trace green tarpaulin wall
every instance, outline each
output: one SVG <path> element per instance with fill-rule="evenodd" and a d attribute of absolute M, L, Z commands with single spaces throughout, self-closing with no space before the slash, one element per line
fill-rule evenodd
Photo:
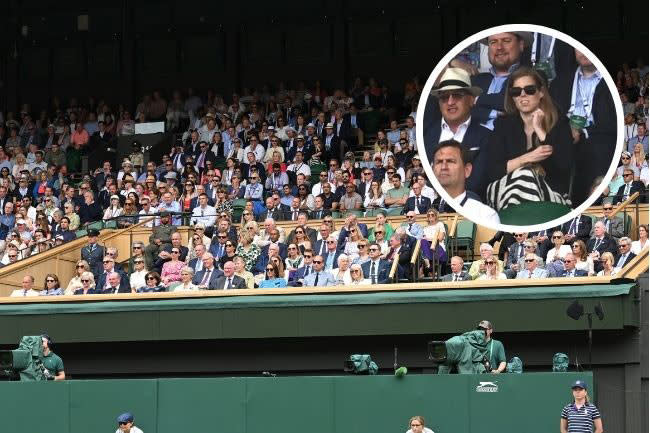
<path fill-rule="evenodd" d="M 402 433 L 406 431 L 408 419 L 414 415 L 423 415 L 435 433 L 520 433 L 545 433 L 558 431 L 561 408 L 571 400 L 570 384 L 579 378 L 592 385 L 591 373 L 527 373 L 518 375 L 412 375 L 399 379 L 392 376 L 280 377 L 78 381 L 29 383 L 0 382 L 0 400 L 3 416 L 2 431 L 16 433 L 52 432 L 63 433 L 113 432 L 117 427 L 115 419 L 120 412 L 133 411 L 137 424 L 146 433 L 208 432 L 231 433 Z"/>

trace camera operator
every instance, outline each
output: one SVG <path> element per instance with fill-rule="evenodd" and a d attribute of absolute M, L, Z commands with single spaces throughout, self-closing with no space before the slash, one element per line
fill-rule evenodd
<path fill-rule="evenodd" d="M 53 343 L 50 337 L 46 334 L 42 335 L 43 355 L 43 365 L 47 371 L 45 374 L 49 379 L 53 378 L 53 380 L 65 380 L 65 376 L 64 367 L 62 359 L 51 350 Z"/>
<path fill-rule="evenodd" d="M 494 374 L 502 373 L 506 368 L 506 358 L 503 344 L 499 341 L 491 337 L 493 330 L 492 324 L 488 320 L 483 320 L 478 324 L 477 328 L 486 331 L 486 339 L 487 345 L 486 350 L 486 354 L 488 358 L 492 369 L 491 372 Z"/>

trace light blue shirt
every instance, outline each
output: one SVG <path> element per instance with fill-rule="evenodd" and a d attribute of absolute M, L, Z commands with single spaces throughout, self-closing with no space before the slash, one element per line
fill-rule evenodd
<path fill-rule="evenodd" d="M 327 258 L 325 262 L 325 268 L 326 270 L 330 270 L 334 268 L 334 256 L 337 254 L 334 252 L 330 252 L 327 254 Z"/>
<path fill-rule="evenodd" d="M 584 76 L 581 68 L 578 68 L 578 76 L 577 85 L 578 89 L 572 89 L 575 93 L 575 104 L 572 112 L 569 113 L 569 116 L 574 115 L 582 116 L 587 118 L 587 126 L 592 125 L 594 120 L 592 115 L 593 97 L 596 87 L 602 78 L 601 72 L 597 71 L 589 77 Z"/>
<path fill-rule="evenodd" d="M 336 285 L 336 281 L 330 272 L 323 270 L 319 272 L 313 271 L 303 279 L 303 287 L 319 287 L 332 286 Z M 315 284 L 316 277 L 318 274 L 318 282 L 319 283 Z"/>
<path fill-rule="evenodd" d="M 387 133 L 386 136 L 389 142 L 394 144 L 398 142 L 399 142 L 400 134 L 399 128 L 398 130 L 392 131 L 392 130 Z"/>
<path fill-rule="evenodd" d="M 181 208 L 179 202 L 173 201 L 168 206 L 164 201 L 159 204 L 158 212 L 168 211 L 169 212 L 176 212 L 181 213 Z M 172 217 L 172 225 L 181 225 L 181 217 L 177 215 Z M 156 224 L 157 225 L 161 222 L 157 221 Z"/>
<path fill-rule="evenodd" d="M 497 75 L 494 67 L 491 67 L 489 72 L 493 75 L 493 78 L 488 89 L 487 94 L 493 94 L 501 92 L 510 74 L 519 67 L 519 62 L 510 67 L 506 75 Z M 494 130 L 494 122 L 498 115 L 498 110 L 491 110 L 487 121 L 482 125 L 491 130 Z"/>
<path fill-rule="evenodd" d="M 246 186 L 244 198 L 248 198 L 254 200 L 261 200 L 263 195 L 263 188 L 261 184 L 260 183 L 256 183 L 254 184 L 249 184 Z"/>

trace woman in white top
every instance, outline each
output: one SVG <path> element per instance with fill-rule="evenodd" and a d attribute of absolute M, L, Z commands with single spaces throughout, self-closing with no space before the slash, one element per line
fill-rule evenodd
<path fill-rule="evenodd" d="M 409 421 L 409 430 L 405 433 L 435 433 L 430 429 L 425 426 L 425 419 L 421 416 L 413 416 Z"/>
<path fill-rule="evenodd" d="M 125 175 L 130 174 L 133 178 L 137 180 L 138 176 L 137 172 L 133 169 L 133 165 L 130 161 L 126 160 L 122 164 L 123 169 L 118 172 L 117 179 L 118 187 L 121 188 L 122 186 L 122 181 Z"/>
<path fill-rule="evenodd" d="M 83 260 L 79 260 L 76 265 L 76 275 L 70 280 L 68 285 L 64 292 L 64 295 L 73 295 L 75 291 L 83 287 L 83 283 L 81 281 L 81 276 L 86 272 L 90 272 L 90 267 L 87 261 Z"/>
<path fill-rule="evenodd" d="M 284 150 L 280 145 L 278 140 L 272 140 L 271 145 L 266 151 L 263 161 L 265 163 L 273 162 L 277 162 L 281 163 L 285 161 L 285 157 Z M 277 152 L 281 156 L 279 161 L 273 159 L 274 153 Z"/>
<path fill-rule="evenodd" d="M 552 236 L 552 242 L 555 246 L 548 251 L 546 259 L 546 263 L 551 263 L 558 260 L 562 261 L 567 254 L 571 252 L 571 247 L 568 245 L 564 245 L 564 237 L 562 231 L 555 231 Z"/>
<path fill-rule="evenodd" d="M 119 196 L 113 194 L 110 199 L 110 205 L 104 213 L 103 220 L 107 220 L 123 215 L 123 209 L 120 204 Z"/>
<path fill-rule="evenodd" d="M 240 163 L 245 162 L 245 154 L 243 149 L 241 146 L 241 142 L 239 138 L 233 138 L 231 142 L 231 147 L 228 153 L 227 157 L 235 159 Z"/>
<path fill-rule="evenodd" d="M 350 261 L 355 261 L 359 254 L 359 249 L 358 244 L 363 238 L 362 234 L 358 225 L 355 225 L 349 229 L 348 234 L 348 239 L 345 243 L 344 254 L 347 255 Z"/>
<path fill-rule="evenodd" d="M 493 257 L 485 260 L 486 269 L 486 273 L 481 275 L 477 280 L 504 280 L 508 278 L 504 273 L 498 271 L 496 259 Z"/>
<path fill-rule="evenodd" d="M 631 247 L 631 251 L 635 254 L 639 254 L 643 249 L 648 248 L 649 244 L 648 243 L 648 225 L 643 224 L 638 226 L 638 236 L 639 240 L 632 242 Z"/>
<path fill-rule="evenodd" d="M 22 170 L 29 170 L 29 165 L 28 167 L 27 161 L 24 155 L 19 153 L 16 157 L 16 162 L 13 167 L 12 170 L 12 174 L 14 178 L 19 179 Z"/>
<path fill-rule="evenodd" d="M 614 256 L 610 252 L 606 252 L 601 255 L 600 260 L 603 266 L 603 270 L 598 272 L 597 276 L 606 276 L 611 277 L 616 275 L 617 271 L 614 267 Z"/>
<path fill-rule="evenodd" d="M 337 260 L 338 268 L 331 271 L 332 274 L 336 282 L 336 285 L 347 285 L 352 282 L 350 272 L 350 258 L 345 254 L 340 254 Z"/>
<path fill-rule="evenodd" d="M 371 183 L 370 189 L 364 201 L 364 206 L 366 209 L 366 213 L 369 212 L 375 211 L 384 207 L 384 202 L 385 198 L 382 190 L 378 181 L 374 180 Z"/>
<path fill-rule="evenodd" d="M 131 273 L 130 278 L 130 286 L 133 293 L 137 292 L 137 289 L 146 285 L 145 276 L 148 272 L 145 266 L 144 258 L 140 256 L 134 259 L 134 272 Z"/>
<path fill-rule="evenodd" d="M 192 279 L 194 275 L 194 270 L 190 267 L 184 267 L 181 271 L 181 281 L 173 284 L 170 290 L 175 292 L 186 291 L 195 291 L 200 289 L 192 283 Z"/>
<path fill-rule="evenodd" d="M 571 245 L 572 251 L 576 260 L 575 269 L 587 271 L 588 275 L 593 276 L 595 272 L 594 271 L 594 267 L 593 258 L 587 254 L 586 247 L 582 240 L 574 240 Z"/>
<path fill-rule="evenodd" d="M 370 280 L 363 278 L 363 274 L 362 269 L 360 264 L 356 263 L 351 265 L 349 270 L 350 274 L 350 280 L 349 285 L 363 285 L 370 284 Z"/>
<path fill-rule="evenodd" d="M 444 251 L 445 245 L 446 232 L 444 224 L 438 220 L 438 212 L 432 208 L 427 211 L 427 219 L 428 225 L 424 227 L 423 231 L 425 239 L 431 242 L 436 238 L 437 238 L 439 244 Z"/>

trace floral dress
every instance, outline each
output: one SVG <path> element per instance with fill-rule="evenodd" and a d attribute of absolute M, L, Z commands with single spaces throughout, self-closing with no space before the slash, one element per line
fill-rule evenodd
<path fill-rule="evenodd" d="M 243 245 L 239 244 L 236 250 L 236 255 L 240 256 L 244 260 L 245 266 L 245 270 L 250 272 L 253 268 L 261 252 L 260 248 L 256 244 L 251 244 L 247 250 L 244 249 Z"/>

